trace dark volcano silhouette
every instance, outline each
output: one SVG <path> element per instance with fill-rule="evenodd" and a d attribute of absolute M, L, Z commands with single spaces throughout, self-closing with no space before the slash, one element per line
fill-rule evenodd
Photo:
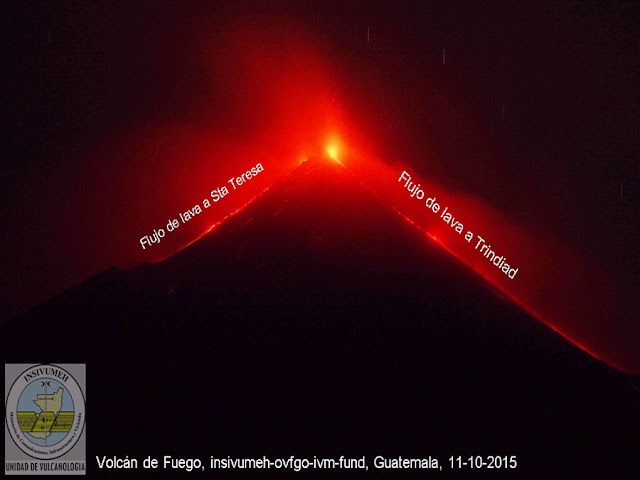
<path fill-rule="evenodd" d="M 90 472 L 97 473 L 93 455 L 215 457 L 366 455 L 371 469 L 375 455 L 390 457 L 436 456 L 445 470 L 452 455 L 517 455 L 520 476 L 563 471 L 575 473 L 637 468 L 640 439 L 640 401 L 632 379 L 586 354 L 500 296 L 486 281 L 435 245 L 382 204 L 345 169 L 325 158 L 305 162 L 251 205 L 196 242 L 161 263 L 142 265 L 129 271 L 109 270 L 52 299 L 3 328 L 2 345 L 5 361 L 87 362 L 88 455 Z"/>

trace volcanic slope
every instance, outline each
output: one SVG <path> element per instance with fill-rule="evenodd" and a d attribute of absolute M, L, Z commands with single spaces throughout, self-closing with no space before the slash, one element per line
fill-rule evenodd
<path fill-rule="evenodd" d="M 141 265 L 125 272 L 112 268 L 43 304 L 2 328 L 2 351 L 6 362 L 87 362 L 87 408 L 90 415 L 88 456 L 105 455 L 240 456 L 366 456 L 372 469 L 374 456 L 436 456 L 446 470 L 451 455 L 517 455 L 521 473 L 606 471 L 612 463 L 628 470 L 638 467 L 640 404 L 634 378 L 621 374 L 583 352 L 494 292 L 492 287 L 384 205 L 340 165 L 324 158 L 306 161 L 238 214 L 162 263 Z"/>

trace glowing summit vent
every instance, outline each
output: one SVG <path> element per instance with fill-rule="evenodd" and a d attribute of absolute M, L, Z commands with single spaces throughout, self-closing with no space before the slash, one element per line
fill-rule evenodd
<path fill-rule="evenodd" d="M 330 158 L 335 162 L 342 165 L 342 163 L 339 158 L 340 152 L 341 150 L 339 144 L 336 140 L 331 140 L 328 144 L 326 148 L 326 152 L 329 157 Z"/>

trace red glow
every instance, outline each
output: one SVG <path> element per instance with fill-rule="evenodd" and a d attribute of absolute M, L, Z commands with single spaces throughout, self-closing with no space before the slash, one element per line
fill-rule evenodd
<path fill-rule="evenodd" d="M 422 230 L 423 234 L 487 280 L 496 290 L 581 348 L 621 370 L 640 374 L 640 328 L 638 318 L 640 295 L 550 233 L 508 219 L 480 199 L 421 178 L 421 188 L 462 221 L 464 229 L 480 235 L 520 270 L 513 281 L 507 278 L 422 203 L 412 198 L 397 180 L 404 169 L 418 177 L 417 172 L 397 162 L 391 166 L 380 158 L 381 146 L 404 141 L 393 136 L 393 120 L 375 110 L 370 97 L 359 98 L 365 109 L 344 108 L 345 95 L 333 73 L 341 70 L 330 66 L 322 47 L 302 31 L 283 21 L 263 19 L 259 22 L 235 23 L 217 39 L 216 49 L 202 48 L 202 64 L 211 81 L 202 104 L 202 119 L 181 123 L 150 124 L 119 133 L 73 172 L 62 172 L 34 202 L 43 202 L 37 207 L 65 213 L 51 216 L 54 227 L 43 226 L 32 252 L 38 252 L 41 244 L 59 239 L 60 269 L 68 268 L 68 258 L 73 258 L 76 271 L 67 273 L 67 284 L 113 265 L 130 266 L 146 261 L 160 261 L 198 240 L 244 209 L 269 188 L 276 179 L 309 156 L 325 152 L 349 171 L 356 180 L 370 189 L 382 205 L 394 208 L 407 222 Z M 138 239 L 210 197 L 209 192 L 257 163 L 261 161 L 265 171 L 167 236 L 159 244 L 142 251 Z M 73 176 L 78 191 L 64 187 Z M 69 205 L 79 206 L 72 216 L 67 214 Z M 430 160 L 427 152 L 418 163 Z M 382 86 L 377 97 L 385 97 Z"/>
<path fill-rule="evenodd" d="M 412 173 L 410 168 L 399 164 L 391 167 L 379 161 L 362 162 L 349 157 L 349 166 L 357 169 L 361 177 L 408 223 L 418 229 L 429 239 L 485 279 L 502 298 L 506 298 L 591 355 L 622 371 L 633 374 L 640 373 L 640 325 L 637 320 L 640 311 L 639 296 L 632 288 L 619 280 L 574 248 L 545 231 L 532 231 L 524 225 L 511 222 L 481 200 L 459 192 L 452 192 Z M 434 196 L 442 207 L 447 206 L 452 214 L 464 224 L 464 233 L 468 230 L 480 235 L 513 265 L 520 269 L 512 281 L 475 249 L 475 241 L 469 243 L 440 218 L 440 213 L 436 214 L 426 207 L 425 202 L 414 199 L 397 179 L 404 170 L 408 170 L 425 193 L 425 199 Z"/>
<path fill-rule="evenodd" d="M 186 248 L 202 238 L 203 237 L 242 211 L 247 207 L 254 202 L 270 189 L 270 187 L 264 188 L 264 190 L 247 202 L 240 207 L 234 210 L 223 217 L 219 220 L 209 226 L 209 227 L 196 237 L 185 245 L 181 247 L 175 252 L 168 256 L 171 256 Z M 152 263 L 160 262 L 164 260 L 169 257 L 165 257 Z"/>
<path fill-rule="evenodd" d="M 101 241 L 112 250 L 104 255 L 120 266 L 129 267 L 142 262 L 158 262 L 189 245 L 247 205 L 283 174 L 309 157 L 330 149 L 334 160 L 339 163 L 344 152 L 335 132 L 344 123 L 335 99 L 338 93 L 329 63 L 312 36 L 280 19 L 265 17 L 259 22 L 233 22 L 217 36 L 215 48 L 202 50 L 202 64 L 210 79 L 212 105 L 202 104 L 202 117 L 197 124 L 169 124 L 151 125 L 121 133 L 93 156 L 92 162 L 86 162 L 87 172 L 77 172 L 89 184 L 96 185 L 87 207 L 95 216 L 111 226 Z M 228 195 L 162 239 L 160 243 L 143 250 L 138 241 L 140 237 L 166 225 L 167 221 L 203 202 L 214 188 L 227 186 L 230 178 L 241 174 L 260 161 L 265 171 Z M 87 229 L 95 228 L 91 222 L 85 222 Z"/>
<path fill-rule="evenodd" d="M 493 283 L 486 275 L 476 269 L 461 257 L 445 245 L 434 235 L 427 232 L 426 236 L 436 243 L 459 261 L 476 272 L 486 280 L 494 289 L 499 296 L 505 300 L 509 300 L 517 305 L 533 317 L 544 323 L 553 330 L 564 338 L 570 341 L 594 357 L 604 362 L 604 360 L 591 350 L 585 346 L 575 341 L 567 335 L 564 332 L 548 322 L 544 321 L 542 316 L 526 305 L 517 298 L 507 293 L 498 286 Z M 413 222 L 411 222 L 415 227 L 423 231 L 423 229 Z"/>

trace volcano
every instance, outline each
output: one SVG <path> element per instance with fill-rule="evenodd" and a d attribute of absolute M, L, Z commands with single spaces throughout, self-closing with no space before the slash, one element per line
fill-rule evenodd
<path fill-rule="evenodd" d="M 630 470 L 639 467 L 640 397 L 636 377 L 630 377 L 589 356 L 502 296 L 484 279 L 437 246 L 382 203 L 345 168 L 328 158 L 309 159 L 244 209 L 168 259 L 127 270 L 109 269 L 43 304 L 3 327 L 2 350 L 6 362 L 29 362 L 35 358 L 56 363 L 87 362 L 88 459 L 96 455 L 145 458 L 148 454 L 208 458 L 277 456 L 332 457 L 366 455 L 371 469 L 374 457 L 437 457 L 443 469 L 450 469 L 450 456 L 517 455 L 519 471 L 536 476 L 545 473 L 610 471 L 613 464 Z M 98 468 L 90 461 L 90 474 Z"/>

